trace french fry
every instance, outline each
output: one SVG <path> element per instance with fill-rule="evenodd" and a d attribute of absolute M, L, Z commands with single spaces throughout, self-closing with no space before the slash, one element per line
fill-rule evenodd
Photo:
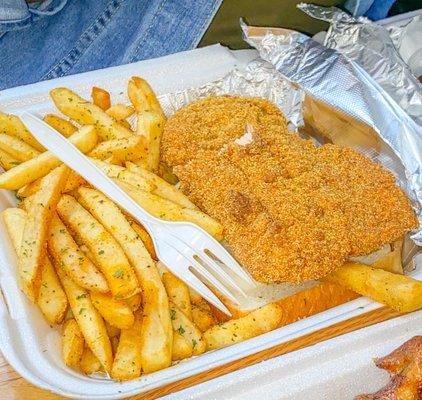
<path fill-rule="evenodd" d="M 120 337 L 111 372 L 111 377 L 116 380 L 121 381 L 135 379 L 141 375 L 142 361 L 142 313 L 138 311 L 135 315 L 135 323 L 128 329 L 122 329 L 121 332 Z"/>
<path fill-rule="evenodd" d="M 80 362 L 79 367 L 84 374 L 89 375 L 102 370 L 102 366 L 100 362 L 88 346 L 85 346 L 84 349 Z"/>
<path fill-rule="evenodd" d="M 49 256 L 45 256 L 42 264 L 41 281 L 37 303 L 46 319 L 49 324 L 56 324 L 62 321 L 66 312 L 68 303 L 67 298 L 62 288 L 56 273 L 48 257 Z M 26 211 L 18 208 L 9 208 L 4 210 L 2 214 L 5 225 L 11 239 L 14 248 L 17 255 L 19 254 L 20 250 L 25 223 L 27 216 Z"/>
<path fill-rule="evenodd" d="M 23 141 L 12 136 L 4 134 L 0 134 L 0 147 L 14 158 L 19 161 L 26 161 L 40 154 L 40 152 L 29 145 Z"/>
<path fill-rule="evenodd" d="M 7 171 L 13 168 L 21 163 L 21 162 L 14 158 L 9 154 L 1 149 L 0 150 L 0 167 L 1 167 L 6 171 Z"/>
<path fill-rule="evenodd" d="M 193 353 L 193 349 L 192 344 L 187 341 L 184 336 L 179 333 L 180 332 L 174 330 L 173 335 L 172 359 L 174 361 L 180 360 L 191 357 Z"/>
<path fill-rule="evenodd" d="M 130 130 L 124 127 L 113 118 L 104 112 L 101 108 L 94 104 L 89 102 L 67 88 L 56 88 L 51 91 L 50 94 L 57 108 L 65 115 L 82 125 L 94 125 L 99 136 L 104 140 L 108 140 L 131 137 L 133 134 Z"/>
<path fill-rule="evenodd" d="M 127 119 L 128 118 L 135 113 L 135 109 L 133 107 L 123 104 L 116 104 L 109 107 L 106 111 L 106 113 L 115 119 L 120 122 Z"/>
<path fill-rule="evenodd" d="M 1 214 L 3 218 L 4 223 L 9 235 L 12 244 L 17 256 L 19 255 L 23 235 L 24 227 L 27 215 L 26 211 L 22 209 L 18 208 L 11 208 L 4 209 Z"/>
<path fill-rule="evenodd" d="M 143 177 L 153 182 L 157 186 L 153 191 L 153 193 L 161 197 L 171 201 L 183 207 L 196 210 L 198 209 L 184 194 L 173 186 L 157 175 L 131 162 L 127 162 L 126 165 L 128 171 L 138 174 Z M 132 182 L 126 182 L 130 184 Z"/>
<path fill-rule="evenodd" d="M 230 320 L 226 322 L 216 325 L 204 332 L 203 336 L 207 346 L 207 350 L 212 350 L 229 346 L 233 344 L 238 343 L 275 329 L 278 325 L 282 317 L 282 309 L 277 303 L 271 303 L 253 311 L 245 316 L 237 319 Z"/>
<path fill-rule="evenodd" d="M 109 164 L 103 161 L 93 159 L 93 162 L 105 173 L 111 178 L 115 178 L 122 182 L 127 183 L 138 189 L 141 189 L 147 191 L 151 191 L 155 189 L 155 184 L 151 180 L 129 171 L 122 167 L 115 165 Z"/>
<path fill-rule="evenodd" d="M 78 128 L 69 121 L 66 120 L 56 115 L 52 114 L 47 114 L 43 119 L 46 123 L 56 130 L 65 137 L 67 138 L 74 134 L 78 129 Z"/>
<path fill-rule="evenodd" d="M 169 271 L 167 271 L 162 274 L 162 280 L 166 289 L 170 301 L 172 301 L 191 321 L 193 320 L 192 315 L 191 305 L 189 291 L 188 286 L 181 280 Z"/>
<path fill-rule="evenodd" d="M 110 108 L 111 104 L 111 100 L 109 92 L 101 88 L 95 87 L 96 86 L 92 87 L 91 96 L 94 104 L 101 108 L 104 112 L 105 111 Z"/>
<path fill-rule="evenodd" d="M 125 127 L 127 129 L 132 131 L 132 128 L 130 124 L 127 120 L 119 120 L 118 123 Z"/>
<path fill-rule="evenodd" d="M 160 159 L 160 146 L 161 138 L 165 122 L 165 118 L 163 113 L 151 111 L 143 111 L 138 113 L 137 126 L 137 134 L 145 138 L 145 142 L 147 150 L 147 162 L 148 170 L 157 173 Z"/>
<path fill-rule="evenodd" d="M 153 260 L 137 235 L 116 205 L 105 196 L 96 190 L 81 187 L 77 191 L 78 199 L 113 235 L 125 252 L 135 270 L 142 288 L 143 308 L 143 317 L 141 337 L 142 367 L 144 372 L 152 372 L 167 367 L 171 364 L 172 326 L 170 321 L 168 301 L 167 295 Z"/>
<path fill-rule="evenodd" d="M 113 360 L 111 344 L 109 339 L 104 321 L 93 305 L 88 292 L 76 284 L 68 277 L 60 266 L 56 264 L 56 270 L 68 298 L 71 309 L 85 340 L 86 343 L 97 358 L 106 371 L 110 372 Z"/>
<path fill-rule="evenodd" d="M 128 96 L 134 107 L 136 111 L 141 113 L 145 111 L 153 111 L 159 113 L 163 113 L 161 106 L 154 92 L 149 84 L 143 79 L 139 77 L 134 76 L 128 83 Z"/>
<path fill-rule="evenodd" d="M 47 239 L 48 225 L 52 215 L 51 211 L 55 208 L 61 194 L 61 190 L 65 183 L 69 170 L 67 167 L 62 165 L 54 170 L 44 178 L 39 191 L 35 194 L 32 197 L 27 210 L 27 215 L 22 238 L 21 246 L 18 259 L 18 267 L 19 277 L 22 289 L 31 301 L 35 302 L 38 296 L 41 279 L 42 265 L 46 254 L 45 249 L 45 244 Z"/>
<path fill-rule="evenodd" d="M 131 185 L 116 179 L 113 180 L 136 201 L 140 205 L 147 211 L 158 218 L 173 221 L 188 221 L 196 224 L 202 228 L 218 240 L 222 239 L 224 229 L 222 225 L 212 218 L 198 210 L 194 210 L 182 207 L 172 202 L 157 195 L 138 189 Z"/>
<path fill-rule="evenodd" d="M 50 222 L 48 237 L 48 249 L 57 264 L 61 265 L 67 275 L 79 285 L 84 288 L 93 291 L 105 293 L 109 291 L 106 279 L 103 275 L 89 259 L 84 254 L 80 249 L 65 226 L 55 213 Z"/>
<path fill-rule="evenodd" d="M 41 278 L 41 283 L 37 303 L 46 320 L 50 324 L 58 324 L 64 319 L 67 309 L 68 301 L 54 268 L 48 256 L 46 256 L 42 267 Z"/>
<path fill-rule="evenodd" d="M 83 178 L 74 171 L 70 171 L 64 187 L 61 193 L 68 193 L 72 191 L 78 187 L 82 185 L 86 185 L 87 183 Z M 39 189 L 42 178 L 40 178 L 22 187 L 17 191 L 17 195 L 21 198 L 25 198 L 30 196 L 34 194 Z"/>
<path fill-rule="evenodd" d="M 134 312 L 137 310 L 138 310 L 142 303 L 142 297 L 141 293 L 138 293 L 126 299 L 125 300 L 126 303 L 133 312 Z"/>
<path fill-rule="evenodd" d="M 218 323 L 209 305 L 205 300 L 201 300 L 201 301 L 197 303 L 192 306 L 192 320 L 201 332 L 204 332 L 210 328 Z"/>
<path fill-rule="evenodd" d="M 70 319 L 64 323 L 62 333 L 62 354 L 63 360 L 66 365 L 70 367 L 74 367 L 78 365 L 81 359 L 83 353 L 84 347 L 84 339 L 81 331 L 75 319 Z"/>
<path fill-rule="evenodd" d="M 31 159 L 20 164 L 6 172 L 0 175 L 0 188 L 12 190 L 16 190 L 27 184 L 32 182 L 48 174 L 53 169 L 61 164 L 60 160 L 55 157 L 51 152 L 47 151 Z M 88 126 L 82 128 L 76 133 L 69 138 L 70 142 L 80 149 L 80 151 L 86 153 L 92 150 L 96 144 L 97 138 L 95 130 L 92 126 Z"/>
<path fill-rule="evenodd" d="M 202 334 L 199 330 L 175 304 L 169 301 L 170 311 L 170 316 L 174 332 L 176 331 L 185 338 L 187 342 L 192 348 L 192 355 L 198 355 L 202 353 L 206 350 L 206 344 L 202 336 Z"/>
<path fill-rule="evenodd" d="M 199 303 L 203 301 L 203 299 L 200 294 L 198 294 L 195 290 L 190 287 L 189 286 L 189 290 L 191 303 L 192 304 L 194 305 Z"/>
<path fill-rule="evenodd" d="M 90 157 L 95 158 L 100 160 L 104 160 L 110 157 L 118 162 L 122 162 L 128 160 L 135 160 L 139 158 L 146 151 L 144 138 L 140 136 L 134 136 L 130 138 L 117 139 L 113 140 L 105 141 L 97 145 L 90 153 Z"/>
<path fill-rule="evenodd" d="M 422 308 L 422 282 L 407 276 L 395 274 L 381 269 L 375 269 L 365 265 L 356 263 L 347 263 L 323 279 L 341 285 L 362 295 L 384 304 L 399 312 L 411 312 Z"/>
<path fill-rule="evenodd" d="M 109 295 L 96 292 L 90 292 L 91 300 L 93 304 L 104 319 L 106 321 L 110 324 L 120 329 L 128 329 L 133 325 L 134 321 L 134 315 L 131 309 L 124 300 L 117 300 Z"/>
<path fill-rule="evenodd" d="M 40 152 L 45 150 L 42 145 L 38 142 L 28 130 L 22 122 L 17 116 L 0 112 L 0 132 L 14 137 L 25 142 Z"/>
<path fill-rule="evenodd" d="M 158 258 L 155 251 L 154 245 L 150 236 L 146 230 L 139 224 L 135 221 L 130 216 L 126 216 L 132 228 L 137 234 L 142 241 L 144 245 L 148 251 L 150 255 L 154 260 L 158 260 Z"/>
<path fill-rule="evenodd" d="M 132 296 L 140 290 L 136 276 L 123 251 L 115 240 L 93 216 L 72 197 L 68 195 L 63 195 L 57 206 L 57 211 L 61 219 L 69 229 L 77 234 L 88 248 L 95 259 L 95 263 L 104 275 L 107 281 L 109 289 L 115 298 L 122 299 Z"/>
<path fill-rule="evenodd" d="M 120 329 L 110 324 L 106 321 L 105 322 L 105 323 L 108 335 L 110 338 L 117 337 L 120 335 Z"/>

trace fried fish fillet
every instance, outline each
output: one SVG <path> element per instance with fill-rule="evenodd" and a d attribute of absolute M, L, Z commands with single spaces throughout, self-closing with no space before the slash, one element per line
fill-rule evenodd
<path fill-rule="evenodd" d="M 342 265 L 348 257 L 368 254 L 393 241 L 417 226 L 417 220 L 406 196 L 396 184 L 393 175 L 353 149 L 328 144 L 317 148 L 314 143 L 288 131 L 286 119 L 277 107 L 262 99 L 221 96 L 216 96 L 195 102 L 175 113 L 166 124 L 162 140 L 162 158 L 180 179 L 182 191 L 201 209 L 221 222 L 225 228 L 224 236 L 233 254 L 255 279 L 262 282 L 287 282 L 298 283 L 323 277 Z"/>

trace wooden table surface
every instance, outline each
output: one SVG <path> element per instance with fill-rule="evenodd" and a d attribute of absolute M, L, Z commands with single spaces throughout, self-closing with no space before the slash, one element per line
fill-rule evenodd
<path fill-rule="evenodd" d="M 214 369 L 154 390 L 131 398 L 133 400 L 143 400 L 156 398 L 233 371 L 259 362 L 268 359 L 338 336 L 357 329 L 399 316 L 399 314 L 385 307 L 381 308 L 346 321 L 341 322 L 331 326 L 274 347 Z M 56 395 L 38 388 L 27 382 L 13 370 L 0 353 L 0 400 L 54 400 L 63 399 L 64 397 Z"/>

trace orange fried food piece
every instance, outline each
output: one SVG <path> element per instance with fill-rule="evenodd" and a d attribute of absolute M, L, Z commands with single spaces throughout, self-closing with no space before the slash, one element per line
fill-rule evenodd
<path fill-rule="evenodd" d="M 393 175 L 354 150 L 327 144 L 318 148 L 310 141 L 288 132 L 286 120 L 275 106 L 265 100 L 223 96 L 198 101 L 180 110 L 167 122 L 162 139 L 162 157 L 180 179 L 182 189 L 196 205 L 223 224 L 225 238 L 233 254 L 243 266 L 247 268 L 255 279 L 264 282 L 300 282 L 323 277 L 337 268 L 351 255 L 367 254 L 396 239 L 418 224 L 406 196 L 395 184 Z"/>
<path fill-rule="evenodd" d="M 390 354 L 380 359 L 376 360 L 377 367 L 386 369 L 390 372 L 391 376 L 390 382 L 383 388 L 373 394 L 368 394 L 357 396 L 354 400 L 402 400 L 413 399 L 418 400 L 422 399 L 422 336 L 415 336 Z"/>

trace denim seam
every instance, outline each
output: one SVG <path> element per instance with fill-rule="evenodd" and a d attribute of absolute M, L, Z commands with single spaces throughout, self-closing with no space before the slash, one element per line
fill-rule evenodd
<path fill-rule="evenodd" d="M 133 62 L 137 60 L 136 56 L 141 46 L 144 42 L 147 35 L 153 26 L 154 23 L 158 16 L 162 10 L 167 0 L 162 0 L 153 17 L 148 27 L 144 32 L 134 51 L 132 57 L 128 60 L 131 60 L 128 62 Z"/>
<path fill-rule="evenodd" d="M 63 76 L 70 70 L 80 58 L 90 47 L 94 41 L 104 29 L 111 20 L 113 16 L 120 7 L 122 0 L 112 0 L 103 11 L 95 20 L 80 36 L 75 46 L 57 63 L 46 73 L 42 77 L 40 80 L 45 80 Z M 100 28 L 96 34 L 91 32 L 96 27 Z M 84 46 L 83 42 L 86 37 L 88 43 Z M 109 17 L 105 18 L 106 11 L 109 11 Z M 104 23 L 100 24 L 100 20 L 104 20 Z M 76 56 L 71 57 L 73 53 Z M 62 67 L 67 64 L 66 68 Z M 117 4 L 113 7 L 111 6 Z"/>
<path fill-rule="evenodd" d="M 196 48 L 205 32 L 210 25 L 221 5 L 223 1 L 224 0 L 218 0 L 218 6 L 216 6 L 211 10 L 209 12 L 204 20 L 203 24 L 200 31 L 198 33 L 194 40 L 193 40 L 191 44 L 191 48 Z"/>

